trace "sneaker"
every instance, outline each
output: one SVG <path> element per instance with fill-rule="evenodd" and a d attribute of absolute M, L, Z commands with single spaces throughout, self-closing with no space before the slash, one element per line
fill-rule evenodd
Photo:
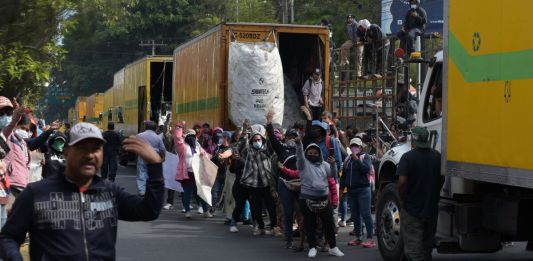
<path fill-rule="evenodd" d="M 186 213 L 187 211 L 183 208 L 181 211 L 181 213 Z"/>
<path fill-rule="evenodd" d="M 356 240 L 352 240 L 348 242 L 348 246 L 358 246 L 362 244 L 364 242 L 360 239 L 354 239 Z"/>
<path fill-rule="evenodd" d="M 186 212 L 185 215 L 186 218 L 190 219 L 192 216 L 190 212 Z"/>
<path fill-rule="evenodd" d="M 291 249 L 293 248 L 293 244 L 291 240 L 286 240 L 285 243 L 285 248 L 287 249 Z"/>
<path fill-rule="evenodd" d="M 170 204 L 168 203 L 164 205 L 163 208 L 164 210 L 168 210 L 173 209 L 173 206 Z"/>
<path fill-rule="evenodd" d="M 361 244 L 363 248 L 374 248 L 376 246 L 373 240 L 372 239 L 368 239 L 368 240 Z"/>
<path fill-rule="evenodd" d="M 211 218 L 214 216 L 208 211 L 207 211 L 203 213 L 204 218 Z"/>
<path fill-rule="evenodd" d="M 331 249 L 330 248 L 329 253 L 330 255 L 340 257 L 344 256 L 344 253 L 340 251 L 341 250 L 337 247 L 335 247 Z"/>
<path fill-rule="evenodd" d="M 203 208 L 201 206 L 199 207 L 198 208 L 197 213 L 199 214 L 203 214 L 204 212 Z"/>
<path fill-rule="evenodd" d="M 271 229 L 265 229 L 264 232 L 263 236 L 264 235 L 272 235 L 273 234 L 273 230 Z"/>
<path fill-rule="evenodd" d="M 348 225 L 346 226 L 354 227 L 354 222 L 351 221 L 346 223 Z"/>
<path fill-rule="evenodd" d="M 262 235 L 266 235 L 266 233 L 265 229 L 257 229 L 253 231 L 253 235 L 256 236 Z"/>
<path fill-rule="evenodd" d="M 229 232 L 230 231 L 232 233 L 238 233 L 239 231 L 237 227 L 235 226 L 230 226 Z"/>
<path fill-rule="evenodd" d="M 282 233 L 280 228 L 279 227 L 275 227 L 272 231 L 273 235 L 276 237 L 284 236 L 283 235 L 283 233 Z"/>
<path fill-rule="evenodd" d="M 339 227 L 346 227 L 346 221 L 341 221 L 338 223 Z"/>
<path fill-rule="evenodd" d="M 315 248 L 311 248 L 308 253 L 308 257 L 311 258 L 312 258 L 316 257 L 317 253 L 317 249 Z"/>

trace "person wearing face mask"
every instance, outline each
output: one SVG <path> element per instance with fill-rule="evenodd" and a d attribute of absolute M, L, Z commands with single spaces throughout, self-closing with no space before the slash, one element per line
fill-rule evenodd
<path fill-rule="evenodd" d="M 329 254 L 340 257 L 344 255 L 336 245 L 335 230 L 335 223 L 333 219 L 333 209 L 337 207 L 338 203 L 338 196 L 335 183 L 335 178 L 337 170 L 333 156 L 328 157 L 327 162 L 323 160 L 321 149 L 318 145 L 313 143 L 309 144 L 304 152 L 303 146 L 299 137 L 295 139 L 296 146 L 297 168 L 299 172 L 301 181 L 301 186 L 299 200 L 299 204 L 304 220 L 304 225 L 309 247 L 308 257 L 313 258 L 317 256 L 317 242 L 316 237 L 317 223 L 317 219 L 320 219 L 323 227 L 326 241 L 329 245 Z"/>
<path fill-rule="evenodd" d="M 372 248 L 376 246 L 373 240 L 373 222 L 371 214 L 371 182 L 369 172 L 370 174 L 372 163 L 370 157 L 362 152 L 363 144 L 362 139 L 355 137 L 350 142 L 351 155 L 345 161 L 343 169 L 343 174 L 340 181 L 340 191 L 342 191 L 346 188 L 352 212 L 352 216 L 354 220 L 354 227 L 356 239 L 349 242 L 348 245 L 353 246 L 361 245 L 365 248 Z M 367 232 L 367 240 L 363 242 L 362 238 L 361 223 L 361 217 L 363 218 Z"/>
<path fill-rule="evenodd" d="M 272 122 L 274 116 L 274 112 L 269 112 L 266 116 L 267 121 L 266 130 L 269 141 L 274 151 L 277 155 L 280 166 L 280 169 L 285 168 L 292 170 L 296 170 L 296 144 L 294 140 L 298 135 L 297 129 L 288 129 L 285 135 L 285 142 L 283 143 L 276 137 L 274 128 Z M 287 187 L 284 181 L 288 181 L 297 179 L 300 177 L 287 175 L 282 171 L 280 171 L 279 180 L 277 189 L 280 197 L 283 210 L 283 225 L 285 240 L 285 248 L 293 248 L 292 240 L 293 236 L 293 226 L 295 207 L 295 203 L 298 198 L 298 192 L 294 191 Z"/>
<path fill-rule="evenodd" d="M 426 12 L 420 5 L 418 0 L 409 0 L 410 8 L 407 13 L 403 25 L 402 30 L 396 34 L 400 40 L 400 47 L 406 50 L 407 55 L 411 54 L 414 50 L 414 42 L 416 37 L 424 34 L 425 26 L 427 22 L 427 16 Z"/>
<path fill-rule="evenodd" d="M 61 132 L 57 132 L 52 135 L 49 139 L 47 143 L 46 149 L 40 149 L 44 154 L 45 159 L 45 163 L 43 167 L 42 175 L 43 179 L 48 177 L 55 173 L 62 173 L 65 168 L 65 159 L 63 154 L 63 150 L 65 146 L 67 139 L 65 135 Z"/>
<path fill-rule="evenodd" d="M 231 157 L 232 153 L 230 145 L 231 139 L 231 133 L 226 131 L 218 132 L 217 133 L 217 129 L 223 130 L 220 128 L 215 128 L 215 133 L 214 137 L 216 137 L 216 147 L 212 155 L 211 161 L 218 167 L 216 179 L 212 189 L 212 198 L 213 206 L 210 211 L 213 215 L 219 202 L 224 184 L 226 173 L 227 168 L 229 164 L 229 158 Z"/>
<path fill-rule="evenodd" d="M 276 184 L 271 184 L 273 177 L 273 172 L 271 159 L 274 153 L 266 142 L 265 129 L 262 125 L 253 125 L 251 128 L 251 137 L 249 141 L 244 143 L 244 147 L 240 151 L 240 159 L 243 164 L 243 173 L 240 182 L 243 186 L 248 187 L 250 196 L 250 200 L 252 211 L 252 216 L 257 219 L 258 229 L 254 231 L 254 235 L 262 235 L 271 234 L 271 230 L 277 227 L 276 205 L 271 192 L 271 186 Z M 263 203 L 265 204 L 270 220 L 270 229 L 266 231 L 262 215 Z M 277 235 L 277 230 L 273 232 Z"/>
<path fill-rule="evenodd" d="M 196 139 L 196 132 L 191 129 L 183 131 L 186 122 L 183 122 L 176 124 L 174 132 L 174 139 L 176 151 L 179 159 L 177 172 L 176 176 L 176 180 L 180 182 L 184 190 L 184 193 L 182 198 L 185 211 L 185 217 L 189 219 L 192 217 L 190 209 L 190 201 L 192 196 L 196 197 L 197 193 L 197 189 L 192 166 L 192 159 L 195 153 L 206 153 Z M 204 217 L 209 218 L 214 216 L 209 212 L 207 203 L 203 200 L 199 198 L 200 205 L 205 212 L 203 212 Z"/>

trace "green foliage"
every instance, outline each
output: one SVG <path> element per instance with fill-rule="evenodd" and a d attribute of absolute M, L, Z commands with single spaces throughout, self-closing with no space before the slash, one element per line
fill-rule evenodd
<path fill-rule="evenodd" d="M 44 61 L 32 55 L 32 51 L 27 50 L 32 59 L 24 58 L 24 49 L 9 55 L 0 49 L 0 81 L 24 75 L 23 71 L 32 68 L 34 77 L 33 85 L 38 80 L 49 79 L 54 86 L 70 90 L 73 96 L 88 95 L 97 92 L 102 92 L 112 86 L 113 74 L 125 65 L 151 53 L 150 48 L 139 47 L 140 41 L 147 42 L 153 40 L 157 43 L 164 42 L 168 46 L 156 48 L 156 54 L 171 55 L 176 47 L 190 39 L 203 33 L 212 27 L 222 22 L 252 22 L 273 23 L 281 21 L 281 7 L 284 0 L 77 0 L 75 6 L 66 4 L 56 10 L 63 10 L 63 14 L 49 19 L 55 21 L 55 30 L 42 30 L 52 32 L 52 39 L 61 40 L 62 45 L 48 45 L 54 52 L 53 59 Z M 345 39 L 345 18 L 348 13 L 353 13 L 357 19 L 368 18 L 372 23 L 377 23 L 380 16 L 380 0 L 295 0 L 295 22 L 299 24 L 319 24 L 321 19 L 327 19 L 332 22 L 337 45 L 341 44 Z M 66 117 L 66 112 L 71 103 L 49 109 L 47 115 Z M 20 57 L 13 59 L 25 61 L 28 65 L 22 66 L 8 58 L 10 64 L 6 66 L 3 57 Z M 28 0 L 24 2 L 47 3 L 66 3 L 70 0 L 55 1 L 51 0 Z M 25 10 L 14 5 L 11 10 Z M 1 73 L 10 75 L 7 79 Z M 59 33 L 63 38 L 58 38 Z M 59 63 L 60 58 L 65 58 Z"/>
<path fill-rule="evenodd" d="M 51 69 L 57 66 L 65 53 L 58 45 L 59 35 L 70 27 L 70 23 L 66 22 L 66 17 L 74 5 L 68 0 L 28 0 L 26 1 L 14 1 L 2 7 L 0 14 L 0 90 L 4 96 L 12 97 L 19 96 L 25 97 L 29 102 L 34 103 L 49 79 Z"/>

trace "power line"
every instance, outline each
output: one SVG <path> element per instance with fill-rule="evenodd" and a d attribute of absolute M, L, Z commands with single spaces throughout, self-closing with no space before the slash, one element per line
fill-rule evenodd
<path fill-rule="evenodd" d="M 159 47 L 167 46 L 167 44 L 164 44 L 162 41 L 160 44 L 156 44 L 155 41 L 156 40 L 151 40 L 151 44 L 150 42 L 146 43 L 141 42 L 139 45 L 139 46 L 144 47 L 150 47 L 151 45 L 152 51 L 152 56 L 155 56 L 155 50 L 156 46 Z"/>

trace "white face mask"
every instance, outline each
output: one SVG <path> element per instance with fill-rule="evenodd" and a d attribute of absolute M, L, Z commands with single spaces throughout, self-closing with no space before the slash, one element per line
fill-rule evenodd
<path fill-rule="evenodd" d="M 12 120 L 12 116 L 2 115 L 4 116 L 0 116 L 0 129 L 2 129 L 6 127 Z"/>
<path fill-rule="evenodd" d="M 417 5 L 416 4 L 412 4 L 409 6 L 413 9 L 416 9 L 417 7 Z"/>
<path fill-rule="evenodd" d="M 16 135 L 23 139 L 29 139 L 31 136 L 32 135 L 28 132 L 22 129 L 16 129 L 15 131 Z"/>

